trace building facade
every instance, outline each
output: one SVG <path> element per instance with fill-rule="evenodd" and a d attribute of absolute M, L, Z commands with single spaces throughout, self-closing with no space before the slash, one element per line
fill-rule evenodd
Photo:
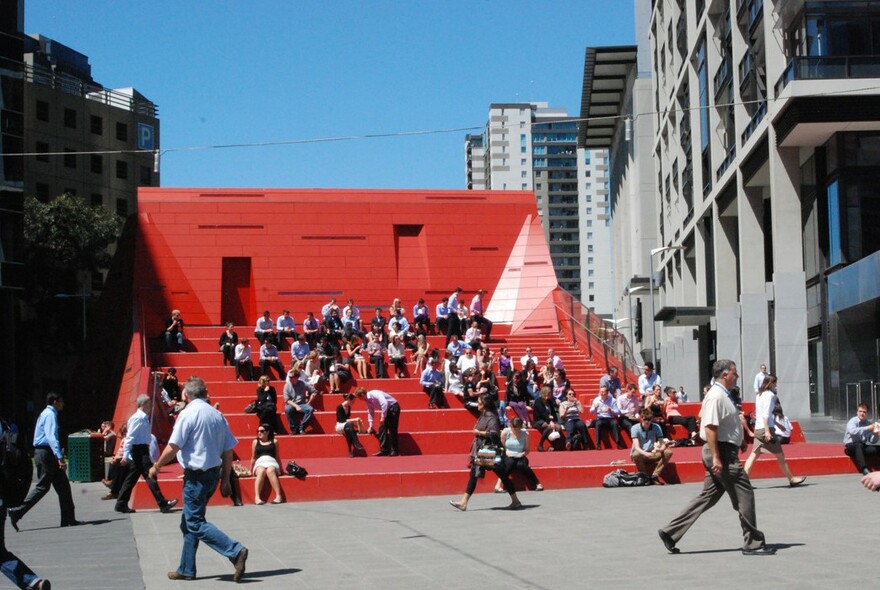
<path fill-rule="evenodd" d="M 654 199 L 654 239 L 640 245 L 641 251 L 621 260 L 626 276 L 639 278 L 653 267 L 657 294 L 654 318 L 649 312 L 644 333 L 655 319 L 657 336 L 643 350 L 657 349 L 664 382 L 679 384 L 697 376 L 705 384 L 712 361 L 730 357 L 738 363 L 744 398 L 754 398 L 752 379 L 763 362 L 779 377 L 779 394 L 788 416 L 832 415 L 840 419 L 852 415 L 859 398 L 877 407 L 880 375 L 880 237 L 869 229 L 880 219 L 880 192 L 875 183 L 880 164 L 880 2 L 776 0 L 655 0 L 646 11 L 651 67 L 651 105 L 638 100 L 637 73 L 630 88 L 631 125 L 651 120 L 652 189 L 635 198 Z M 646 146 L 621 147 L 624 134 L 641 143 L 644 135 L 625 132 L 625 116 L 613 128 L 612 168 L 618 174 L 615 155 L 627 149 L 643 154 Z M 626 306 L 626 289 L 617 289 L 618 308 Z M 616 202 L 612 214 L 615 228 L 619 220 Z M 631 168 L 639 157 L 623 158 Z"/>
<path fill-rule="evenodd" d="M 156 105 L 133 88 L 107 89 L 93 80 L 88 57 L 58 42 L 40 35 L 25 36 L 23 73 L 25 77 L 25 137 L 27 149 L 36 155 L 27 160 L 24 173 L 24 193 L 45 201 L 65 192 L 77 195 L 91 203 L 109 208 L 124 217 L 136 211 L 136 195 L 138 186 L 159 186 L 159 173 L 154 168 L 154 153 L 160 149 L 160 129 Z"/>
<path fill-rule="evenodd" d="M 545 235 L 550 245 L 551 256 L 560 285 L 600 314 L 611 314 L 612 291 L 610 287 L 611 264 L 607 207 L 607 153 L 603 150 L 579 150 L 577 146 L 577 121 L 564 110 L 550 108 L 546 102 L 492 103 L 483 135 L 468 135 L 465 140 L 467 187 L 474 190 L 521 190 L 534 192 Z"/>

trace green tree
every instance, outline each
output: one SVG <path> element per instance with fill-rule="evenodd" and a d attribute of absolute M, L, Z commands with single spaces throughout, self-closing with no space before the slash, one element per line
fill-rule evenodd
<path fill-rule="evenodd" d="M 28 196 L 24 203 L 24 230 L 29 300 L 38 301 L 64 292 L 77 291 L 77 274 L 81 271 L 94 271 L 108 267 L 111 259 L 107 249 L 117 238 L 121 222 L 115 214 L 101 207 L 93 207 L 82 200 L 69 194 L 64 194 L 46 203 Z"/>

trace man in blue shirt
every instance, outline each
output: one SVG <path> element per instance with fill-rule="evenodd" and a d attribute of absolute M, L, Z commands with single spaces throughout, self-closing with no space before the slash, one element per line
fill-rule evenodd
<path fill-rule="evenodd" d="M 435 311 L 436 321 L 437 334 L 446 334 L 448 327 L 449 309 L 447 305 L 448 301 L 448 297 L 443 297 L 440 303 L 436 307 Z"/>
<path fill-rule="evenodd" d="M 437 368 L 437 361 L 430 360 L 427 367 L 422 373 L 420 377 L 420 383 L 424 391 L 429 397 L 429 409 L 448 407 L 443 392 L 442 384 L 443 380 L 443 375 Z"/>
<path fill-rule="evenodd" d="M 205 381 L 195 375 L 186 382 L 184 391 L 189 403 L 177 418 L 168 444 L 156 463 L 149 469 L 148 476 L 155 479 L 163 466 L 171 462 L 175 456 L 184 470 L 183 485 L 183 508 L 180 529 L 183 535 L 183 546 L 178 569 L 167 573 L 170 580 L 194 580 L 196 576 L 196 555 L 199 545 L 203 543 L 228 559 L 234 566 L 233 581 L 239 583 L 245 572 L 248 549 L 206 520 L 207 504 L 219 485 L 223 496 L 231 495 L 230 475 L 232 470 L 233 450 L 237 443 L 223 415 L 208 402 Z"/>
<path fill-rule="evenodd" d="M 14 554 L 5 547 L 5 527 L 7 512 L 4 498 L 0 494 L 0 570 L 19 588 L 26 589 L 51 590 L 51 581 L 39 578 L 31 569 Z M 0 435 L 3 431 L 3 425 L 0 421 Z M 4 491 L 0 486 L 0 492 Z"/>
<path fill-rule="evenodd" d="M 10 523 L 18 531 L 18 523 L 24 515 L 48 493 L 50 485 L 54 488 L 59 499 L 62 527 L 83 524 L 76 519 L 70 484 L 66 474 L 66 466 L 59 441 L 58 414 L 64 407 L 63 397 L 51 391 L 47 396 L 47 406 L 38 417 L 33 441 L 34 445 L 34 461 L 37 473 L 37 482 L 20 507 L 9 508 Z"/>

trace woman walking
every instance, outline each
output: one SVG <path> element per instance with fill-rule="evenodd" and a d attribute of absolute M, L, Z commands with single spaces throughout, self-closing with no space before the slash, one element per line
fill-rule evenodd
<path fill-rule="evenodd" d="M 764 380 L 755 402 L 755 430 L 752 451 L 744 467 L 745 473 L 749 473 L 755 462 L 764 450 L 775 455 L 782 471 L 789 481 L 790 488 L 801 485 L 807 478 L 803 476 L 799 477 L 793 476 L 787 464 L 781 447 L 775 433 L 773 412 L 776 404 L 776 395 L 777 377 L 769 374 Z"/>
<path fill-rule="evenodd" d="M 477 484 L 477 480 L 485 476 L 485 467 L 478 465 L 476 459 L 479 450 L 487 444 L 500 445 L 500 424 L 495 408 L 488 395 L 483 395 L 478 398 L 477 408 L 480 415 L 473 432 L 475 436 L 470 453 L 470 475 L 465 493 L 459 501 L 449 500 L 450 504 L 455 508 L 462 511 L 466 510 L 470 498 L 474 492 Z M 510 496 L 512 502 L 506 509 L 513 510 L 519 510 L 524 507 L 519 500 L 509 475 L 503 468 L 503 463 L 496 462 L 496 473 L 500 479 L 504 488 Z"/>

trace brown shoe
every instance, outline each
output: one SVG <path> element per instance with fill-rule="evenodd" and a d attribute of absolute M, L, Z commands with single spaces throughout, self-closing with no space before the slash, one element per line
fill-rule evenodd
<path fill-rule="evenodd" d="M 111 492 L 110 492 L 105 495 L 101 497 L 101 500 L 110 500 L 117 499 L 117 495 Z"/>
<path fill-rule="evenodd" d="M 181 574 L 176 571 L 171 571 L 167 573 L 167 577 L 171 580 L 179 580 L 190 581 L 196 578 L 193 576 L 189 576 Z"/>
<path fill-rule="evenodd" d="M 248 549 L 243 547 L 234 561 L 235 570 L 232 578 L 234 582 L 238 583 L 241 579 L 245 572 L 246 561 L 248 557 Z"/>

